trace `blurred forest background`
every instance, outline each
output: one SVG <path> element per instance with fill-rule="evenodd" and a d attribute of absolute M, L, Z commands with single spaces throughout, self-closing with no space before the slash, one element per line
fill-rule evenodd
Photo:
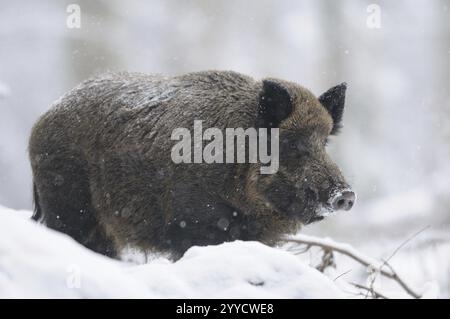
<path fill-rule="evenodd" d="M 305 232 L 349 242 L 377 257 L 389 254 L 406 239 L 424 227 L 430 226 L 402 249 L 392 264 L 402 269 L 419 286 L 430 280 L 437 280 L 444 295 L 449 296 L 450 287 L 450 0 L 424 1 L 346 1 L 204 0 L 100 1 L 0 0 L 0 205 L 18 209 L 31 209 L 31 173 L 27 155 L 27 141 L 32 125 L 53 101 L 84 79 L 107 70 L 122 70 L 172 74 L 211 69 L 233 70 L 259 78 L 269 76 L 295 81 L 319 95 L 331 86 L 346 81 L 348 86 L 344 128 L 340 136 L 333 139 L 329 149 L 358 194 L 358 202 L 353 210 L 307 228 Z M 81 28 L 69 28 L 67 6 L 73 2 L 81 7 Z M 374 7 L 380 10 L 380 24 L 375 26 L 369 21 Z"/>

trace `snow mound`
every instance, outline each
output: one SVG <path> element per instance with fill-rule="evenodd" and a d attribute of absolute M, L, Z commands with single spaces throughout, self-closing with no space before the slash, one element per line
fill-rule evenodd
<path fill-rule="evenodd" d="M 187 251 L 183 258 L 174 263 L 164 259 L 156 259 L 144 265 L 137 265 L 116 261 L 94 253 L 80 245 L 66 235 L 50 230 L 27 219 L 11 210 L 0 207 L 0 298 L 341 298 L 343 294 L 332 281 L 288 252 L 269 247 L 256 242 L 245 242 L 237 241 L 216 246 L 194 247 Z"/>

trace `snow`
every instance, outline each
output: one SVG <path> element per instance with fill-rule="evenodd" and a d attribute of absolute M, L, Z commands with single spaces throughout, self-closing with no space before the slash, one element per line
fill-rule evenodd
<path fill-rule="evenodd" d="M 345 295 L 331 280 L 290 253 L 276 248 L 272 248 L 256 242 L 246 242 L 238 241 L 215 246 L 193 247 L 176 263 L 163 258 L 156 258 L 145 264 L 139 265 L 110 259 L 92 252 L 77 243 L 69 237 L 37 224 L 25 217 L 29 216 L 29 212 L 20 212 L 0 207 L 0 298 L 341 298 Z"/>

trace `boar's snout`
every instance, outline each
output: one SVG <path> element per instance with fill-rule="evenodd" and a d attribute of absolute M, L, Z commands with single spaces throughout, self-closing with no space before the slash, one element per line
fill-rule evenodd
<path fill-rule="evenodd" d="M 331 206 L 334 211 L 343 210 L 347 211 L 351 209 L 355 203 L 356 197 L 355 193 L 352 191 L 347 189 L 347 190 L 342 191 L 338 192 L 331 198 L 330 202 Z"/>

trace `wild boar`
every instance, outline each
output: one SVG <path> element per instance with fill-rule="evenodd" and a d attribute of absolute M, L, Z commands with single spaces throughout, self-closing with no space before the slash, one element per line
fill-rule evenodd
<path fill-rule="evenodd" d="M 33 127 L 29 143 L 29 153 L 33 175 L 35 210 L 33 218 L 56 230 L 66 233 L 85 246 L 99 253 L 116 258 L 124 247 L 131 246 L 145 251 L 166 253 L 176 260 L 191 246 L 217 244 L 238 239 L 260 241 L 269 245 L 277 245 L 282 235 L 297 232 L 301 225 L 320 220 L 329 213 L 339 210 L 349 210 L 355 202 L 355 196 L 336 165 L 325 152 L 328 135 L 337 133 L 341 125 L 345 99 L 346 83 L 335 86 L 317 98 L 308 90 L 297 84 L 279 79 L 269 78 L 258 81 L 248 76 L 229 71 L 205 71 L 170 77 L 132 73 L 110 73 L 85 81 L 56 101 Z M 175 143 L 171 134 L 178 128 L 192 128 L 195 120 L 201 120 L 204 128 L 217 128 L 224 132 L 228 128 L 258 128 L 277 129 L 279 140 L 279 167 L 274 174 L 261 174 L 261 163 L 177 163 L 172 160 L 171 151 Z"/>

